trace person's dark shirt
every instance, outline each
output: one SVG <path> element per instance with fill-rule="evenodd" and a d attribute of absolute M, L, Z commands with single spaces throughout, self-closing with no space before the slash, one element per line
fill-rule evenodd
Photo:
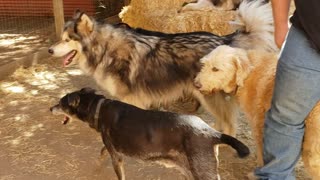
<path fill-rule="evenodd" d="M 295 0 L 296 9 L 293 15 L 290 19 L 291 22 L 293 26 L 304 31 L 314 47 L 315 48 L 319 51 L 320 51 L 320 0 Z"/>

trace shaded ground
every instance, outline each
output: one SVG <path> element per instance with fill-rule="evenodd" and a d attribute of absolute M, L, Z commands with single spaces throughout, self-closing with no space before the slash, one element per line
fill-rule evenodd
<path fill-rule="evenodd" d="M 54 29 L 54 25 L 53 18 L 43 17 L 0 17 L 0 66 L 6 64 L 24 57 L 36 51 L 41 47 L 46 47 L 52 44 L 52 40 L 55 38 Z"/>
<path fill-rule="evenodd" d="M 65 126 L 61 124 L 62 116 L 53 116 L 49 111 L 49 107 L 57 103 L 58 99 L 67 93 L 88 86 L 97 88 L 92 79 L 82 75 L 78 69 L 74 68 L 61 68 L 61 62 L 52 59 L 48 59 L 46 64 L 41 65 L 37 65 L 31 68 L 18 70 L 4 81 L 0 81 L 0 180 L 28 180 L 75 179 L 84 180 L 101 179 L 116 180 L 109 157 L 101 158 L 99 154 L 102 144 L 99 134 L 80 121 L 75 121 Z M 172 180 L 170 179 L 179 180 L 183 178 L 175 170 L 169 169 L 153 164 L 140 162 L 130 158 L 125 158 L 125 167 L 127 179 L 138 180 Z M 247 159 L 236 158 L 235 152 L 227 147 L 224 147 L 221 151 L 220 159 L 221 163 L 220 168 L 220 174 L 222 179 L 231 180 L 240 180 L 245 179 L 246 174 L 252 170 L 255 166 L 255 156 L 253 152 Z M 241 117 L 238 132 L 238 137 L 248 145 L 254 153 L 254 144 L 251 137 L 251 133 L 243 118 Z M 308 179 L 300 162 L 297 169 L 298 179 L 303 180 Z M 203 117 L 207 122 L 212 123 L 212 119 L 205 113 L 199 111 L 199 115 Z"/>

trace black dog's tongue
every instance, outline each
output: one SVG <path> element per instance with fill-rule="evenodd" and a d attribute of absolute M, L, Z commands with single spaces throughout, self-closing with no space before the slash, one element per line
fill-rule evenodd
<path fill-rule="evenodd" d="M 63 121 L 62 122 L 63 125 L 66 125 L 70 119 L 68 116 L 65 116 Z"/>

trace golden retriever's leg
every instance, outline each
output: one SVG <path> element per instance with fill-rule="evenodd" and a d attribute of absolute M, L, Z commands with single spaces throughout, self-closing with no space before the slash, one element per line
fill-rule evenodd
<path fill-rule="evenodd" d="M 262 111 L 261 110 L 261 114 L 260 114 L 254 118 L 255 117 L 248 117 L 247 119 L 251 129 L 256 146 L 256 150 L 257 162 L 258 167 L 261 167 L 263 164 L 263 137 L 264 119 L 265 118 L 264 113 L 266 112 Z"/>
<path fill-rule="evenodd" d="M 315 107 L 311 112 L 306 120 L 306 127 L 304 137 L 303 147 L 302 154 L 302 158 L 306 169 L 310 174 L 313 179 L 320 179 L 320 102 L 318 102 L 318 103 Z"/>
<path fill-rule="evenodd" d="M 223 94 L 217 93 L 211 96 L 205 96 L 200 93 L 195 91 L 194 94 L 204 108 L 215 117 L 215 127 L 217 130 L 230 135 L 235 136 L 237 123 L 236 119 L 238 116 L 238 106 L 234 98 L 227 99 Z"/>
<path fill-rule="evenodd" d="M 260 124 L 255 126 L 253 130 L 252 128 L 254 137 L 256 144 L 256 149 L 257 163 L 258 167 L 261 167 L 263 164 L 263 120 L 262 123 L 262 127 Z"/>

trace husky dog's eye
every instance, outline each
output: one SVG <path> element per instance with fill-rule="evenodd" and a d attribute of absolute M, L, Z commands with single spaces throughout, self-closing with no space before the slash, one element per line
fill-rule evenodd
<path fill-rule="evenodd" d="M 219 71 L 220 70 L 215 67 L 214 68 L 213 66 L 212 71 L 215 72 Z"/>

